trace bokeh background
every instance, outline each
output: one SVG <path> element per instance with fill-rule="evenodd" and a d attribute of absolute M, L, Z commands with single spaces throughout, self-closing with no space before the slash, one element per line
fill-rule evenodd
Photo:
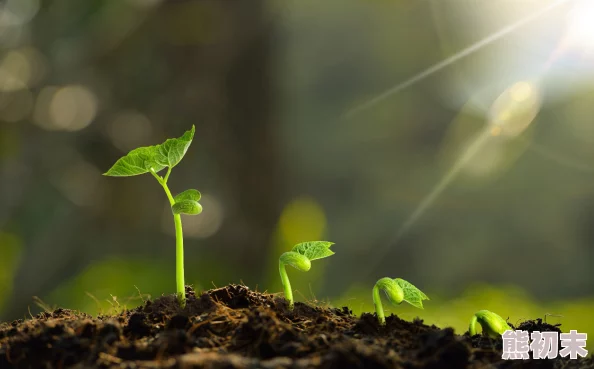
<path fill-rule="evenodd" d="M 196 125 L 195 141 L 169 181 L 173 192 L 197 187 L 202 193 L 203 214 L 184 218 L 186 281 L 203 290 L 235 282 L 279 294 L 278 256 L 299 241 L 322 239 L 334 241 L 336 256 L 316 262 L 309 273 L 289 271 L 297 300 L 350 307 L 357 313 L 372 311 L 371 288 L 383 276 L 406 278 L 431 296 L 424 311 L 402 306 L 388 309 L 408 319 L 417 316 L 441 326 L 453 326 L 462 334 L 475 310 L 491 309 L 514 323 L 522 319 L 539 318 L 587 333 L 594 333 L 594 27 L 594 8 L 586 1 L 309 0 L 266 1 L 144 0 L 3 0 L 0 11 L 0 320 L 20 319 L 55 305 L 97 314 L 138 305 L 146 298 L 175 292 L 173 220 L 164 193 L 153 177 L 109 178 L 101 175 L 120 157 L 135 147 L 157 144 Z"/>

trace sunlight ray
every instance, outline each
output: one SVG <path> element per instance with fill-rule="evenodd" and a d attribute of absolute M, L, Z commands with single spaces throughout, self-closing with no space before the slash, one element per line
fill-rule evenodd
<path fill-rule="evenodd" d="M 375 270 L 375 268 L 385 257 L 387 252 L 400 242 L 402 238 L 407 232 L 420 218 L 451 183 L 465 166 L 483 146 L 488 139 L 493 137 L 492 131 L 485 128 L 464 152 L 451 168 L 433 188 L 429 194 L 423 198 L 421 202 L 398 230 L 392 239 L 374 251 L 376 259 L 372 261 L 370 270 Z"/>
<path fill-rule="evenodd" d="M 540 10 L 509 25 L 477 42 L 436 64 L 400 83 L 380 94 L 362 103 L 346 112 L 343 116 L 343 118 L 349 119 L 381 102 L 392 95 L 397 93 L 454 63 L 463 58 L 500 39 L 558 7 L 566 3 L 575 0 L 557 0 Z"/>

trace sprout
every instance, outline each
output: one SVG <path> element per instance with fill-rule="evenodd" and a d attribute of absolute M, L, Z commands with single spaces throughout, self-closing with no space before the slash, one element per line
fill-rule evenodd
<path fill-rule="evenodd" d="M 423 309 L 422 300 L 430 300 L 425 294 L 412 284 L 400 278 L 393 279 L 386 277 L 377 281 L 373 289 L 373 300 L 380 325 L 385 325 L 385 318 L 380 296 L 380 290 L 383 290 L 391 303 L 398 306 L 403 300 L 418 308 Z"/>
<path fill-rule="evenodd" d="M 483 334 L 487 335 L 493 338 L 500 338 L 503 333 L 507 330 L 511 330 L 512 329 L 503 318 L 496 314 L 490 311 L 486 310 L 480 310 L 473 316 L 469 325 L 469 333 L 472 337 L 477 334 L 476 327 L 477 322 L 482 328 Z"/>
<path fill-rule="evenodd" d="M 202 196 L 199 191 L 192 189 L 187 190 L 173 197 L 167 185 L 168 180 L 172 170 L 183 158 L 193 139 L 196 127 L 192 126 L 191 130 L 185 132 L 182 137 L 166 140 L 163 144 L 138 148 L 131 151 L 125 156 L 121 158 L 104 174 L 105 176 L 122 177 L 133 176 L 148 173 L 152 174 L 163 188 L 170 203 L 174 219 L 176 239 L 176 282 L 178 299 L 181 306 L 185 307 L 185 295 L 183 241 L 182 223 L 180 214 L 196 215 L 202 213 L 202 207 L 198 202 Z M 157 173 L 167 168 L 165 176 L 161 178 Z"/>
<path fill-rule="evenodd" d="M 311 261 L 333 255 L 335 253 L 329 249 L 333 243 L 325 241 L 312 241 L 300 243 L 294 246 L 291 251 L 282 254 L 279 259 L 279 271 L 284 290 L 285 297 L 289 302 L 289 309 L 293 310 L 294 302 L 290 282 L 288 278 L 285 266 L 290 265 L 299 270 L 306 272 L 311 268 Z"/>

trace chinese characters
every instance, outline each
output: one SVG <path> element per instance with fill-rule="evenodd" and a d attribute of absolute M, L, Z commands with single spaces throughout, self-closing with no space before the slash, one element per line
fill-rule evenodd
<path fill-rule="evenodd" d="M 507 330 L 502 334 L 503 344 L 503 350 L 502 359 L 508 360 L 513 359 L 530 359 L 529 351 L 532 351 L 532 359 L 552 359 L 558 356 L 565 357 L 569 356 L 570 359 L 575 359 L 579 356 L 583 357 L 587 356 L 588 352 L 585 348 L 587 337 L 587 333 L 579 333 L 575 330 L 571 330 L 570 333 L 544 332 L 534 331 L 530 335 L 528 331 L 520 331 Z M 561 342 L 561 348 L 559 351 L 559 337 Z"/>

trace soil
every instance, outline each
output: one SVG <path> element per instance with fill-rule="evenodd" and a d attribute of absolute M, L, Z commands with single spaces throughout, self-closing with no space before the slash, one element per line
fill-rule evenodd
<path fill-rule="evenodd" d="M 541 360 L 502 360 L 502 342 L 482 336 L 456 335 L 453 329 L 425 325 L 422 320 L 405 321 L 394 315 L 387 317 L 385 326 L 379 326 L 375 315 L 366 313 L 357 318 L 348 308 L 329 308 L 298 303 L 291 312 L 285 299 L 252 291 L 245 286 L 230 285 L 223 288 L 207 291 L 197 296 L 192 288 L 187 288 L 187 305 L 185 309 L 179 308 L 174 295 L 164 296 L 117 315 L 94 317 L 67 309 L 39 314 L 33 319 L 0 324 L 0 368 L 184 368 L 243 369 L 247 368 L 284 369 L 326 368 L 331 369 L 368 368 L 444 369 L 489 368 L 594 368 L 594 358 Z M 537 320 L 521 323 L 516 329 L 560 332 L 559 327 Z"/>

